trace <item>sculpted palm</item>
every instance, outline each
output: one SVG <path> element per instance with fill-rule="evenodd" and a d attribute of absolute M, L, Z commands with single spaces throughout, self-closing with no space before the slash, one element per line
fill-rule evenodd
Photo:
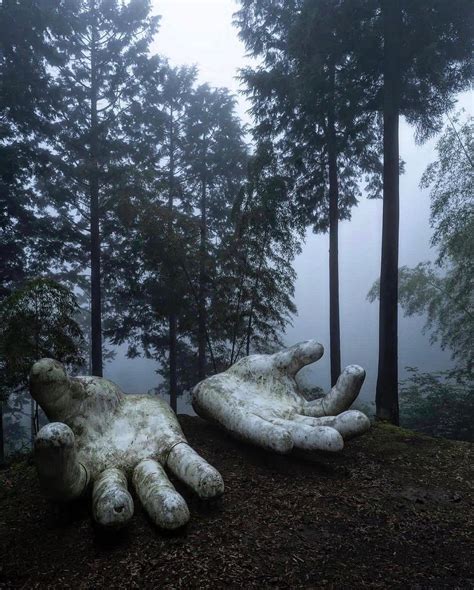
<path fill-rule="evenodd" d="M 197 414 L 208 420 L 216 422 L 234 436 L 270 450 L 287 454 L 295 447 L 310 450 L 339 451 L 344 447 L 344 440 L 363 433 L 370 427 L 370 421 L 362 412 L 348 409 L 356 398 L 365 378 L 365 371 L 355 364 L 346 368 L 331 391 L 322 398 L 308 402 L 299 391 L 295 376 L 301 368 L 320 359 L 324 351 L 322 345 L 311 339 L 272 355 L 254 355 L 243 358 L 223 373 L 207 378 L 196 386 L 193 392 L 193 406 Z"/>
<path fill-rule="evenodd" d="M 35 444 L 36 462 L 41 485 L 50 498 L 61 501 L 69 501 L 83 494 L 90 485 L 92 490 L 94 520 L 105 526 L 122 526 L 133 516 L 133 501 L 126 484 L 131 480 L 144 507 L 158 526 L 169 529 L 177 528 L 188 521 L 189 513 L 186 503 L 170 482 L 164 469 L 168 469 L 204 499 L 223 494 L 224 485 L 220 474 L 194 451 L 188 444 L 175 415 L 167 403 L 157 397 L 145 395 L 125 395 L 118 386 L 106 379 L 97 377 L 69 377 L 59 362 L 45 358 L 33 366 L 30 376 L 30 390 L 33 397 L 43 409 L 51 423 L 40 429 Z"/>

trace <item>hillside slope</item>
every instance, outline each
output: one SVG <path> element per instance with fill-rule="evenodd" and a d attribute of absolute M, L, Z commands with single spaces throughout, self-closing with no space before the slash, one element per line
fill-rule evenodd
<path fill-rule="evenodd" d="M 128 531 L 107 536 L 92 525 L 87 501 L 60 510 L 41 498 L 31 460 L 18 463 L 0 474 L 0 587 L 55 588 L 302 588 L 468 588 L 474 586 L 471 562 L 473 547 L 473 507 L 471 494 L 473 445 L 430 438 L 385 425 L 375 425 L 367 435 L 349 443 L 343 454 L 337 456 L 318 454 L 281 457 L 233 441 L 221 431 L 197 418 L 179 417 L 192 445 L 220 470 L 226 482 L 226 496 L 210 506 L 202 503 L 180 487 L 191 509 L 192 519 L 186 530 L 170 535 L 155 530 L 136 501 L 136 514 Z"/>

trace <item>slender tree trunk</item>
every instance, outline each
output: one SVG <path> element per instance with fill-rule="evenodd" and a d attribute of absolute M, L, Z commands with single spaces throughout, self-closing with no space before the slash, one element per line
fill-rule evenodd
<path fill-rule="evenodd" d="M 328 156 L 329 178 L 329 240 L 330 244 L 329 253 L 330 314 L 330 353 L 331 375 L 331 385 L 335 384 L 341 372 L 340 331 L 339 292 L 338 240 L 339 202 L 337 159 L 337 151 L 334 107 L 335 99 L 335 65 L 331 63 L 331 89 L 332 99 L 329 106 L 328 127 Z"/>
<path fill-rule="evenodd" d="M 190 276 L 185 264 L 182 262 L 181 267 L 184 273 L 192 294 L 195 301 L 199 308 L 199 295 L 196 291 L 193 284 Z M 205 332 L 206 338 L 206 342 L 208 349 L 211 361 L 212 366 L 215 374 L 217 371 L 217 366 L 209 334 L 207 330 L 207 325 Z"/>
<path fill-rule="evenodd" d="M 173 411 L 177 412 L 177 319 L 176 314 L 172 313 L 169 316 L 169 373 L 170 405 Z"/>
<path fill-rule="evenodd" d="M 383 181 L 383 224 L 380 287 L 379 346 L 379 357 L 376 396 L 376 413 L 378 418 L 387 420 L 394 424 L 399 424 L 398 387 L 398 261 L 399 239 L 399 139 L 398 135 L 399 121 L 400 83 L 399 49 L 401 40 L 401 13 L 400 0 L 382 0 L 382 8 L 385 46 L 384 53 L 384 158 Z"/>
<path fill-rule="evenodd" d="M 240 316 L 241 316 L 240 312 L 245 276 L 245 271 L 246 270 L 242 269 L 239 284 L 239 292 L 237 302 L 236 316 L 235 318 L 233 330 L 232 343 L 230 362 L 229 366 L 232 366 L 234 363 L 234 356 L 236 348 L 237 340 L 237 335 L 239 324 Z M 244 269 L 246 266 L 246 258 L 244 264 Z M 237 247 L 242 247 L 239 243 Z"/>
<path fill-rule="evenodd" d="M 176 413 L 177 409 L 177 315 L 173 308 L 168 317 L 169 329 L 169 378 L 170 406 Z M 175 179 L 175 164 L 174 141 L 173 108 L 170 108 L 170 142 L 169 185 L 168 208 L 169 210 L 168 233 L 170 240 L 173 232 L 173 225 L 172 220 L 174 204 L 173 202 Z M 174 301 L 175 269 L 170 266 L 168 276 L 169 283 L 168 288 L 169 298 L 168 305 L 174 308 Z"/>
<path fill-rule="evenodd" d="M 35 437 L 36 433 L 35 422 L 35 402 L 31 396 L 30 398 L 30 438 L 31 448 L 35 447 L 34 446 Z"/>
<path fill-rule="evenodd" d="M 246 333 L 246 355 L 249 356 L 250 354 L 250 350 L 251 340 L 253 332 L 253 325 L 252 327 L 255 305 L 258 295 L 258 290 L 260 279 L 262 269 L 265 258 L 265 252 L 267 245 L 267 238 L 268 232 L 266 229 L 262 241 L 262 245 L 259 265 L 256 278 L 255 285 L 253 290 L 249 315 Z"/>
<path fill-rule="evenodd" d="M 206 344 L 207 322 L 206 295 L 206 273 L 207 251 L 207 193 L 206 180 L 203 176 L 201 183 L 201 202 L 200 207 L 201 211 L 200 230 L 200 246 L 199 269 L 198 317 L 198 379 L 201 380 L 205 378 L 206 374 Z"/>
<path fill-rule="evenodd" d="M 39 422 L 38 403 L 30 396 L 30 409 L 31 417 L 30 415 L 31 425 L 31 447 L 34 448 L 34 443 L 36 435 L 39 430 Z M 40 331 L 41 327 L 40 324 L 38 295 L 35 294 L 34 304 L 35 308 L 35 332 L 34 336 L 35 340 L 35 358 L 37 362 L 40 358 Z"/>
<path fill-rule="evenodd" d="M 100 224 L 99 185 L 98 155 L 99 151 L 98 138 L 98 90 L 96 45 L 97 41 L 97 31 L 93 27 L 91 46 L 91 82 L 90 99 L 91 117 L 90 140 L 90 175 L 89 179 L 90 193 L 90 226 L 91 240 L 90 244 L 91 252 L 91 353 L 92 375 L 102 376 L 103 369 L 102 352 L 102 314 L 101 291 L 101 247 Z"/>
<path fill-rule="evenodd" d="M 250 349 L 252 333 L 252 323 L 253 317 L 254 305 L 253 300 L 252 302 L 249 315 L 247 328 L 246 333 L 246 356 L 250 356 Z M 257 278 L 256 288 L 258 288 L 258 280 Z"/>
<path fill-rule="evenodd" d="M 242 240 L 243 231 L 242 228 L 242 215 L 248 211 L 248 199 L 246 199 L 244 209 L 240 219 L 237 223 L 235 248 L 237 252 L 244 251 L 243 260 L 240 271 L 239 291 L 237 305 L 236 315 L 233 328 L 232 347 L 231 351 L 230 366 L 234 365 L 234 361 L 237 357 L 236 352 L 239 324 L 241 317 L 241 309 L 245 280 L 247 275 L 248 265 L 248 255 Z"/>
<path fill-rule="evenodd" d="M 4 466 L 5 464 L 5 460 L 4 439 L 3 416 L 3 400 L 0 399 L 0 468 Z"/>

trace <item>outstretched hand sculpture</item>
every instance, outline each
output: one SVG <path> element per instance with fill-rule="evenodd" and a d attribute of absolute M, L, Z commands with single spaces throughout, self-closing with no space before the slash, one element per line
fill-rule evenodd
<path fill-rule="evenodd" d="M 234 436 L 270 450 L 287 454 L 295 447 L 308 450 L 341 451 L 344 445 L 344 440 L 366 432 L 370 426 L 370 420 L 361 412 L 348 409 L 356 398 L 365 378 L 365 372 L 360 366 L 352 365 L 346 368 L 331 391 L 325 397 L 308 402 L 299 392 L 295 377 L 301 368 L 320 359 L 324 351 L 323 346 L 312 339 L 272 355 L 254 355 L 243 358 L 224 372 L 206 379 L 198 384 L 193 391 L 193 406 L 197 414 L 204 418 L 217 423 Z"/>
<path fill-rule="evenodd" d="M 133 500 L 127 488 L 127 480 L 131 478 L 140 501 L 155 523 L 162 528 L 175 529 L 189 521 L 189 511 L 183 498 L 174 488 L 164 470 L 165 466 L 204 499 L 220 496 L 225 488 L 220 474 L 189 446 L 171 408 L 162 399 L 145 395 L 126 395 L 113 383 L 100 377 L 69 377 L 59 362 L 44 358 L 33 366 L 30 375 L 30 392 L 52 422 L 40 429 L 35 442 L 35 454 L 40 483 L 45 493 L 52 499 L 65 502 L 77 498 L 92 484 L 93 516 L 100 525 L 120 527 L 127 523 L 133 515 Z M 370 426 L 370 420 L 360 411 L 347 410 L 357 397 L 365 377 L 364 369 L 355 365 L 346 368 L 331 391 L 319 400 L 306 401 L 299 391 L 295 377 L 301 368 L 320 359 L 324 348 L 315 341 L 307 341 L 272 355 L 256 355 L 243 358 L 225 372 L 205 379 L 193 389 L 193 407 L 200 416 L 218 423 L 236 437 L 280 453 L 289 453 L 294 447 L 310 450 L 341 451 L 345 439 L 364 433 Z"/>
<path fill-rule="evenodd" d="M 188 445 L 175 415 L 167 403 L 157 397 L 142 395 L 125 395 L 113 382 L 97 377 L 69 377 L 60 363 L 49 358 L 36 362 L 30 373 L 30 392 L 52 422 L 39 431 L 35 444 L 35 454 L 40 483 L 47 496 L 57 501 L 68 501 L 78 497 L 92 484 L 93 517 L 100 525 L 118 527 L 126 524 L 133 515 L 133 500 L 127 489 L 127 479 L 131 478 L 139 499 L 154 522 L 164 529 L 175 529 L 189 521 L 189 511 L 184 499 L 174 488 L 163 469 L 166 467 L 205 500 L 223 494 L 224 486 L 221 475 Z"/>

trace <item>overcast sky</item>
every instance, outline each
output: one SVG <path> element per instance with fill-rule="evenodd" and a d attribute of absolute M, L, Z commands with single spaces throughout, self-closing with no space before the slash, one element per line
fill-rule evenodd
<path fill-rule="evenodd" d="M 377 366 L 378 306 L 367 302 L 366 295 L 380 270 L 382 202 L 362 199 L 350 222 L 341 223 L 340 239 L 341 342 L 343 364 L 357 363 L 367 369 L 367 377 L 363 392 L 364 399 L 370 402 L 374 398 Z M 236 79 L 237 70 L 246 64 L 245 50 L 232 23 L 232 15 L 238 5 L 232 0 L 154 0 L 155 13 L 162 15 L 161 27 L 151 51 L 167 56 L 173 65 L 197 64 L 200 72 L 200 81 L 215 86 L 225 86 L 238 95 L 240 83 Z M 432 259 L 436 254 L 430 250 L 429 195 L 418 187 L 423 170 L 435 157 L 435 139 L 421 146 L 415 144 L 412 131 L 402 120 L 400 130 L 400 151 L 406 165 L 406 173 L 401 177 L 400 194 L 401 198 L 400 265 L 415 265 L 421 261 Z M 298 276 L 295 296 L 298 314 L 286 335 L 286 343 L 291 344 L 304 339 L 316 338 L 329 349 L 328 310 L 328 237 L 309 234 L 301 255 L 294 261 Z M 422 334 L 423 318 L 400 317 L 399 359 L 401 376 L 405 375 L 404 366 L 416 366 L 425 371 L 440 370 L 449 366 L 449 354 L 430 344 L 428 336 Z M 115 380 L 128 392 L 146 391 L 156 385 L 155 364 L 141 359 L 128 360 L 120 353 L 116 360 L 106 367 L 106 376 Z M 329 360 L 327 352 L 323 360 L 306 372 L 304 378 L 324 387 L 329 387 Z M 459 105 L 472 113 L 472 94 L 465 94 L 460 99 Z M 248 122 L 247 105 L 243 97 L 239 97 L 238 110 L 241 117 Z"/>

